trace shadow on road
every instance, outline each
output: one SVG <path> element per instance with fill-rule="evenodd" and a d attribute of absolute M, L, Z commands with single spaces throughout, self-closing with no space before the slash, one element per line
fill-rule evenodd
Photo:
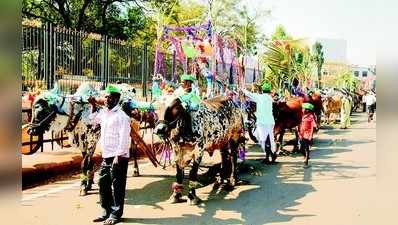
<path fill-rule="evenodd" d="M 279 176 L 281 169 L 286 163 L 281 163 L 271 166 L 266 166 L 255 160 L 250 160 L 245 167 L 245 173 L 241 174 L 242 178 L 249 181 L 250 185 L 241 189 L 247 189 L 238 191 L 239 187 L 235 190 L 232 198 L 230 197 L 231 193 L 226 191 L 214 190 L 209 193 L 209 200 L 204 202 L 204 206 L 198 206 L 204 209 L 203 213 L 199 215 L 191 215 L 183 214 L 179 217 L 161 218 L 157 219 L 149 218 L 142 218 L 138 219 L 132 218 L 125 218 L 123 223 L 162 224 L 226 224 L 242 224 L 259 225 L 264 223 L 290 221 L 293 217 L 305 217 L 314 215 L 294 214 L 294 210 L 288 209 L 299 204 L 297 200 L 303 197 L 307 194 L 316 190 L 311 185 L 285 182 L 285 176 Z M 164 190 L 169 190 L 170 183 L 174 180 L 165 179 L 165 180 L 158 181 L 144 187 L 145 192 L 149 192 L 154 195 L 149 197 L 143 193 L 139 193 L 146 198 L 133 198 L 131 204 L 150 204 L 167 199 L 170 193 Z M 240 215 L 241 219 L 237 218 L 224 218 L 218 213 L 220 210 Z M 302 168 L 301 165 L 289 165 L 289 167 L 293 166 Z M 137 194 L 141 191 L 137 189 Z M 129 191 L 129 195 L 134 193 Z M 163 192 L 162 194 L 155 192 Z"/>
<path fill-rule="evenodd" d="M 266 166 L 258 160 L 247 160 L 241 170 L 240 175 L 242 179 L 247 180 L 251 184 L 238 187 L 231 192 L 216 190 L 210 191 L 208 199 L 200 206 L 204 211 L 199 214 L 182 214 L 178 216 L 157 218 L 125 218 L 123 223 L 158 224 L 171 224 L 176 225 L 189 224 L 218 224 L 222 225 L 239 224 L 261 225 L 276 222 L 287 222 L 300 217 L 311 217 L 316 215 L 299 213 L 297 207 L 300 203 L 300 199 L 312 192 L 316 191 L 311 182 L 315 180 L 340 180 L 358 178 L 357 171 L 368 167 L 363 166 L 353 166 L 342 163 L 332 162 L 336 155 L 352 151 L 351 146 L 375 142 L 375 140 L 349 140 L 344 137 L 348 131 L 338 129 L 322 131 L 328 135 L 342 135 L 336 139 L 321 139 L 315 141 L 315 147 L 311 151 L 310 167 L 304 169 L 302 161 L 283 160 L 275 165 Z M 167 213 L 167 209 L 160 207 L 157 203 L 166 201 L 170 194 L 170 185 L 175 180 L 173 176 L 149 176 L 157 180 L 141 188 L 127 191 L 127 204 L 134 205 L 151 205 Z M 261 150 L 257 147 L 251 149 L 247 156 L 257 158 Z M 303 157 L 298 154 L 293 157 Z"/>

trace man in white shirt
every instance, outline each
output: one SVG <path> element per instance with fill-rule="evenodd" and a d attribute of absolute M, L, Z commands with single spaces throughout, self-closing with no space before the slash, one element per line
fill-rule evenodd
<path fill-rule="evenodd" d="M 275 122 L 272 109 L 273 105 L 273 100 L 270 94 L 272 89 L 272 87 L 270 83 L 267 82 L 262 85 L 263 94 L 253 93 L 243 89 L 243 93 L 255 102 L 256 102 L 256 110 L 255 114 L 257 119 L 256 122 L 256 130 L 260 145 L 266 155 L 263 162 L 267 164 L 271 162 L 274 163 L 276 159 L 276 144 L 274 138 L 274 133 L 273 133 Z M 267 144 L 267 140 L 269 140 L 269 147 Z M 270 156 L 272 161 L 269 160 Z"/>
<path fill-rule="evenodd" d="M 102 161 L 99 174 L 99 190 L 101 206 L 103 211 L 101 216 L 93 220 L 95 222 L 100 222 L 104 221 L 104 224 L 110 225 L 120 222 L 123 213 L 125 192 L 127 171 L 128 167 L 130 136 L 130 118 L 122 110 L 118 104 L 120 97 L 120 92 L 116 87 L 109 85 L 106 89 L 105 103 L 106 109 L 103 109 L 97 112 L 96 101 L 93 97 L 88 100 L 92 106 L 92 113 L 89 118 L 95 123 L 101 125 L 100 145 L 102 152 Z"/>
<path fill-rule="evenodd" d="M 368 121 L 369 123 L 372 119 L 373 121 L 374 110 L 375 108 L 376 98 L 373 93 L 370 92 L 369 91 L 365 97 L 366 106 L 368 114 Z"/>

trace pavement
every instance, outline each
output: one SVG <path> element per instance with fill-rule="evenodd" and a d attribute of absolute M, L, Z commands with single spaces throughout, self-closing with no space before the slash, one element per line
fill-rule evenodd
<path fill-rule="evenodd" d="M 374 215 L 376 176 L 376 121 L 367 124 L 365 114 L 360 113 L 352 115 L 352 128 L 344 130 L 329 126 L 319 132 L 315 138 L 315 143 L 311 151 L 310 168 L 303 168 L 303 156 L 297 155 L 278 157 L 279 164 L 267 166 L 261 163 L 262 152 L 255 144 L 250 146 L 248 158 L 241 167 L 240 177 L 250 183 L 238 186 L 233 191 L 213 190 L 212 184 L 198 189 L 198 195 L 203 201 L 199 206 L 188 206 L 187 203 L 171 204 L 167 201 L 171 193 L 170 186 L 175 179 L 175 172 L 173 168 L 155 168 L 145 160 L 140 162 L 141 177 L 131 177 L 133 167 L 129 166 L 126 194 L 126 199 L 122 224 L 167 224 L 171 225 L 218 224 L 246 224 L 250 225 L 273 224 L 316 225 L 324 224 L 343 225 L 370 225 L 379 224 Z M 79 179 L 72 178 L 47 184 L 24 190 L 21 202 L 22 213 L 20 217 L 22 224 L 37 225 L 62 225 L 71 224 L 82 225 L 95 224 L 90 221 L 100 213 L 98 187 L 94 184 L 94 190 L 84 197 L 79 197 Z"/>

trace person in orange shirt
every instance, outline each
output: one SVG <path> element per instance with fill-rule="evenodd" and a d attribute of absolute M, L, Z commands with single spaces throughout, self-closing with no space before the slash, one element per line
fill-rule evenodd
<path fill-rule="evenodd" d="M 308 167 L 308 162 L 310 158 L 309 154 L 309 149 L 312 142 L 313 134 L 313 132 L 317 125 L 316 120 L 316 118 L 313 112 L 314 108 L 314 106 L 310 103 L 303 103 L 302 105 L 304 112 L 302 118 L 302 120 L 299 126 L 299 143 L 301 152 L 303 152 L 305 156 L 305 167 Z"/>

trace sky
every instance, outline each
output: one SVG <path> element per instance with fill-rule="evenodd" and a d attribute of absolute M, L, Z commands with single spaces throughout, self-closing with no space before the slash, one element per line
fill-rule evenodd
<path fill-rule="evenodd" d="M 288 33 L 295 38 L 324 39 L 342 39 L 347 41 L 347 57 L 348 63 L 365 66 L 376 65 L 378 57 L 380 60 L 386 52 L 392 52 L 398 38 L 398 0 L 241 0 L 241 4 L 245 4 L 253 14 L 263 10 L 271 10 L 271 16 L 267 16 L 259 19 L 260 27 L 260 31 L 270 36 L 278 25 L 283 25 Z M 206 4 L 208 0 L 197 0 Z"/>
<path fill-rule="evenodd" d="M 246 0 L 251 11 L 255 12 L 261 9 L 271 9 L 271 17 L 265 18 L 258 21 L 261 23 L 261 30 L 267 34 L 271 34 L 277 25 L 283 25 L 289 34 L 296 38 L 332 38 L 345 39 L 347 42 L 347 58 L 349 63 L 363 65 L 376 65 L 376 59 L 378 48 L 381 42 L 385 41 L 382 33 L 386 31 L 397 33 L 397 20 L 393 20 L 397 13 L 398 5 L 398 1 L 390 0 L 289 0 Z"/>

